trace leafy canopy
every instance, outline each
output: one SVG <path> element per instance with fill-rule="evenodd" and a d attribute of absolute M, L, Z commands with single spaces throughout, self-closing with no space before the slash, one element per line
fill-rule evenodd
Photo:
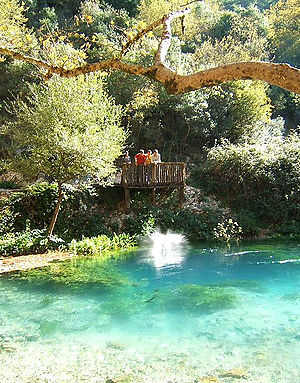
<path fill-rule="evenodd" d="M 28 178 L 35 178 L 43 176 L 54 181 L 61 183 L 67 182 L 90 175 L 102 179 L 110 175 L 114 168 L 113 162 L 120 154 L 125 141 L 126 135 L 120 125 L 121 109 L 115 105 L 107 95 L 104 89 L 103 76 L 94 74 L 89 76 L 67 79 L 55 77 L 46 85 L 30 85 L 30 94 L 25 102 L 19 99 L 12 106 L 12 111 L 17 119 L 8 126 L 8 131 L 14 142 L 16 149 L 16 154 L 11 164 L 13 168 L 22 173 Z"/>
<path fill-rule="evenodd" d="M 23 4 L 19 4 L 18 0 L 0 0 L 0 41 L 1 47 L 26 51 L 32 46 L 33 42 L 33 36 L 30 31 L 26 28 L 26 22 L 27 20 L 24 14 L 25 9 Z"/>
<path fill-rule="evenodd" d="M 300 4 L 299 0 L 281 0 L 270 8 L 268 15 L 270 24 L 269 31 L 269 35 L 272 43 L 275 48 L 276 58 L 280 60 L 286 60 L 293 65 L 300 66 Z"/>

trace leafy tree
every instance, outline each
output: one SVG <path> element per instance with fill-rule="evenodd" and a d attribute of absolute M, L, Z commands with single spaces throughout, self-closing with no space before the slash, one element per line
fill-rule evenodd
<path fill-rule="evenodd" d="M 49 81 L 48 85 L 31 85 L 27 102 L 16 100 L 11 109 L 16 118 L 15 122 L 10 124 L 7 129 L 15 145 L 16 150 L 11 161 L 11 167 L 29 179 L 46 178 L 57 183 L 59 192 L 57 204 L 49 227 L 48 234 L 52 234 L 63 197 L 62 184 L 87 177 L 96 177 L 98 181 L 102 181 L 111 174 L 114 168 L 113 161 L 120 155 L 126 136 L 120 125 L 121 109 L 115 105 L 105 92 L 103 77 L 96 75 L 85 76 L 81 76 L 75 79 L 63 79 L 55 77 Z"/>
<path fill-rule="evenodd" d="M 300 67 L 300 5 L 299 0 L 281 0 L 270 8 L 268 15 L 270 25 L 269 30 L 269 36 L 274 47 L 277 60 L 281 60 L 286 61 L 293 65 Z"/>
<path fill-rule="evenodd" d="M 226 9 L 235 10 L 239 7 L 249 8 L 250 7 L 254 5 L 258 7 L 261 11 L 262 10 L 269 8 L 271 4 L 272 4 L 277 1 L 275 0 L 221 0 L 221 2 Z"/>
<path fill-rule="evenodd" d="M 24 15 L 24 5 L 20 5 L 18 0 L 0 0 L 0 45 L 5 48 L 16 49 L 27 52 L 32 46 L 33 40 L 33 36 L 30 32 L 26 27 L 26 23 L 27 19 Z"/>
<path fill-rule="evenodd" d="M 89 58 L 93 61 L 96 59 L 106 59 L 112 57 L 119 48 L 121 44 L 125 39 L 125 31 L 133 22 L 125 10 L 115 10 L 112 6 L 91 0 L 85 0 L 81 5 L 78 16 L 76 20 L 77 26 L 76 36 L 81 36 L 88 40 L 88 44 L 86 52 Z M 78 43 L 83 44 L 85 40 L 76 38 L 74 42 L 77 47 Z"/>
<path fill-rule="evenodd" d="M 111 4 L 114 8 L 119 9 L 124 9 L 128 12 L 130 16 L 134 16 L 136 15 L 138 10 L 137 9 L 140 2 L 140 0 L 109 0 L 105 3 Z"/>

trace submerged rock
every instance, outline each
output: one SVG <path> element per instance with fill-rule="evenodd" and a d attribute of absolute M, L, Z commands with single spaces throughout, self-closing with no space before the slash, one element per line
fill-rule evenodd
<path fill-rule="evenodd" d="M 4 343 L 0 343 L 0 353 L 4 352 L 11 353 L 9 352 L 14 352 L 16 349 L 15 345 L 11 344 L 8 342 L 2 342 Z"/>
<path fill-rule="evenodd" d="M 216 383 L 220 381 L 215 377 L 211 376 L 202 376 L 204 377 L 200 377 L 197 381 L 196 379 L 196 383 L 200 382 L 203 383 Z"/>
<path fill-rule="evenodd" d="M 235 368 L 233 369 L 232 369 L 219 375 L 219 377 L 225 377 L 237 379 L 246 379 L 250 376 L 249 375 L 244 369 L 240 368 Z"/>
<path fill-rule="evenodd" d="M 115 341 L 107 341 L 106 343 L 106 347 L 109 348 L 119 350 L 123 350 L 127 347 L 123 344 Z"/>

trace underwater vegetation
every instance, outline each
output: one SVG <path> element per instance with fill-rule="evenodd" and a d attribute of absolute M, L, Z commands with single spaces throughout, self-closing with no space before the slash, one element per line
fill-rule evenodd
<path fill-rule="evenodd" d="M 300 293 L 289 293 L 291 294 L 286 294 L 281 297 L 282 300 L 289 301 L 300 301 Z"/>
<path fill-rule="evenodd" d="M 188 315 L 197 314 L 204 314 L 220 310 L 228 309 L 234 307 L 239 301 L 238 295 L 233 292 L 231 288 L 225 288 L 213 286 L 194 285 L 181 285 L 174 289 L 156 289 L 151 293 L 148 291 L 140 291 L 136 294 L 126 294 L 126 288 L 133 289 L 133 286 L 126 287 L 124 291 L 114 291 L 106 301 L 101 304 L 101 314 L 109 315 L 111 319 L 128 319 L 132 315 L 138 314 L 140 312 L 149 311 L 149 316 L 155 312 L 181 312 Z"/>
<path fill-rule="evenodd" d="M 150 304 L 150 300 L 159 310 L 168 309 L 166 310 L 182 311 L 188 313 L 205 313 L 232 308 L 239 302 L 238 295 L 228 288 L 213 286 L 189 284 L 177 286 L 177 289 L 166 291 L 159 291 L 154 294 L 155 299 L 147 299 Z"/>
<path fill-rule="evenodd" d="M 101 314 L 109 315 L 111 319 L 115 319 L 117 320 L 122 319 L 124 320 L 130 318 L 130 316 L 141 312 L 144 308 L 141 301 L 137 299 L 131 299 L 127 297 L 117 297 L 113 296 L 101 305 Z"/>
<path fill-rule="evenodd" d="M 19 272 L 11 275 L 11 278 L 32 283 L 36 285 L 40 285 L 52 283 L 52 284 L 64 286 L 78 287 L 88 285 L 93 285 L 103 287 L 123 286 L 129 284 L 129 279 L 119 271 L 113 264 L 108 261 L 95 259 L 85 260 L 78 259 L 70 261 L 60 262 L 54 263 L 47 267 L 35 269 Z"/>
<path fill-rule="evenodd" d="M 266 287 L 259 282 L 255 280 L 234 280 L 232 281 L 226 281 L 215 283 L 211 286 L 217 287 L 221 287 L 225 288 L 227 287 L 232 288 L 236 288 L 242 290 L 252 291 L 255 292 L 259 292 L 261 293 L 266 291 Z"/>

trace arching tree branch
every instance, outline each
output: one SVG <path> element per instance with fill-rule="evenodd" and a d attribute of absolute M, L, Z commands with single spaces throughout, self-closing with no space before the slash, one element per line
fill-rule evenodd
<path fill-rule="evenodd" d="M 220 84 L 224 82 L 246 79 L 257 80 L 261 80 L 280 87 L 292 92 L 300 94 L 300 70 L 289 65 L 281 63 L 259 62 L 241 62 L 220 66 L 189 75 L 179 75 L 171 69 L 166 66 L 165 61 L 171 42 L 172 35 L 171 22 L 176 18 L 184 16 L 190 12 L 190 7 L 164 16 L 141 31 L 136 36 L 123 46 L 121 53 L 117 57 L 92 64 L 88 63 L 80 67 L 68 70 L 61 67 L 53 66 L 42 60 L 39 60 L 4 48 L 0 48 L 0 54 L 13 57 L 18 60 L 28 62 L 40 68 L 44 69 L 47 73 L 44 77 L 49 78 L 55 73 L 63 77 L 73 77 L 79 75 L 97 71 L 112 70 L 117 70 L 132 74 L 143 76 L 161 83 L 170 94 L 177 94 L 191 91 Z M 154 58 L 154 64 L 150 67 L 145 67 L 128 63 L 121 61 L 122 58 L 131 47 L 145 35 L 160 25 L 163 25 L 163 32 L 157 52 Z"/>

